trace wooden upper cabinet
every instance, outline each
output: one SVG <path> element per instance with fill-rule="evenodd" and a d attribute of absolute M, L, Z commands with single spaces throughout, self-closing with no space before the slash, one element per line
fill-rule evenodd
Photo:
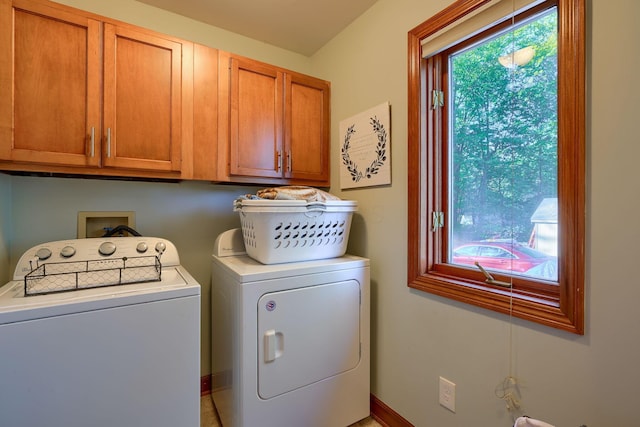
<path fill-rule="evenodd" d="M 177 42 L 124 27 L 106 23 L 104 27 L 104 128 L 102 137 L 105 142 L 103 150 L 104 166 L 161 171 L 179 171 L 181 166 L 182 108 L 181 93 L 182 71 L 182 44 Z"/>
<path fill-rule="evenodd" d="M 62 5 L 38 0 L 0 0 L 0 154 L 3 169 L 123 176 L 191 178 L 191 147 L 183 141 L 191 137 L 193 44 L 122 23 L 112 21 Z"/>
<path fill-rule="evenodd" d="M 330 86 L 328 82 L 247 58 L 199 45 L 45 0 L 0 0 L 0 170 L 221 181 L 256 184 L 329 186 Z"/>
<path fill-rule="evenodd" d="M 220 132 L 218 142 L 220 148 L 218 168 L 221 180 L 261 184 L 290 184 L 329 186 L 330 101 L 330 84 L 325 81 L 252 60 L 220 52 L 219 124 Z M 228 64 L 227 68 L 222 67 L 224 63 Z"/>
<path fill-rule="evenodd" d="M 77 166 L 100 166 L 100 144 L 99 137 L 101 120 L 100 109 L 100 38 L 101 23 L 95 20 L 58 10 L 40 3 L 26 0 L 0 0 L 0 159 L 21 162 Z"/>
<path fill-rule="evenodd" d="M 329 182 L 330 100 L 330 84 L 325 81 L 298 74 L 286 73 L 285 104 L 286 108 L 285 135 L 285 177 L 297 181 L 312 181 L 315 185 L 328 186 Z"/>

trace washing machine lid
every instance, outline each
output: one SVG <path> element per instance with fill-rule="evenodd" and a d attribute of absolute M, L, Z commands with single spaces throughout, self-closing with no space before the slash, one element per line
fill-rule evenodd
<path fill-rule="evenodd" d="M 11 281 L 0 288 L 0 325 L 17 322 L 115 307 L 197 295 L 200 295 L 200 284 L 181 266 L 169 267 L 162 270 L 162 277 L 160 281 L 93 288 L 41 295 L 25 296 L 24 281 L 20 280 Z"/>

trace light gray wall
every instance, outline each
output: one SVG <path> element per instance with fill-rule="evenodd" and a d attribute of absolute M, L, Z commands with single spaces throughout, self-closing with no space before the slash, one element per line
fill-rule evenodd
<path fill-rule="evenodd" d="M 332 179 L 334 192 L 345 198 L 358 199 L 361 215 L 353 226 L 349 250 L 372 259 L 373 312 L 372 393 L 417 426 L 512 426 L 503 402 L 494 395 L 495 386 L 509 373 L 509 317 L 414 290 L 406 287 L 407 165 L 407 32 L 450 4 L 452 0 L 379 0 L 369 11 L 313 56 L 313 70 L 332 81 Z M 640 13 L 640 3 L 635 0 L 588 1 L 587 235 L 586 334 L 581 337 L 516 319 L 513 323 L 513 372 L 521 383 L 523 412 L 561 427 L 637 425 L 638 385 L 640 381 L 640 312 L 636 306 L 640 298 L 636 247 L 640 237 L 640 226 L 635 218 L 640 210 L 640 199 L 637 187 L 640 180 L 638 130 L 640 91 L 637 75 L 640 57 L 629 54 L 629 40 L 640 40 L 640 29 L 636 21 Z M 392 107 L 392 183 L 391 187 L 339 191 L 340 139 L 338 129 L 339 121 L 388 100 Z M 441 375 L 457 384 L 456 414 L 438 405 L 438 380 Z"/>

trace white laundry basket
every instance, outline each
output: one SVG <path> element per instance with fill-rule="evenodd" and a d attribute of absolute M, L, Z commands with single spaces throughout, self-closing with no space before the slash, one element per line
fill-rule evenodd
<path fill-rule="evenodd" d="M 346 251 L 353 212 L 357 211 L 357 201 L 347 201 L 307 202 L 303 200 L 236 200 L 234 211 L 239 212 L 245 248 L 248 255 L 263 264 L 271 264 L 341 257 Z"/>

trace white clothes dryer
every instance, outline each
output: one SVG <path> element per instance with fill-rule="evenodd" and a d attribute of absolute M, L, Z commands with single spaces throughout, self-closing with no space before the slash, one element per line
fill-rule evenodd
<path fill-rule="evenodd" d="M 370 276 L 368 259 L 347 255 L 338 258 L 280 264 L 264 265 L 245 255 L 240 229 L 234 229 L 221 234 L 216 241 L 212 266 L 212 394 L 215 405 L 224 427 L 299 427 L 345 427 L 370 415 Z"/>

